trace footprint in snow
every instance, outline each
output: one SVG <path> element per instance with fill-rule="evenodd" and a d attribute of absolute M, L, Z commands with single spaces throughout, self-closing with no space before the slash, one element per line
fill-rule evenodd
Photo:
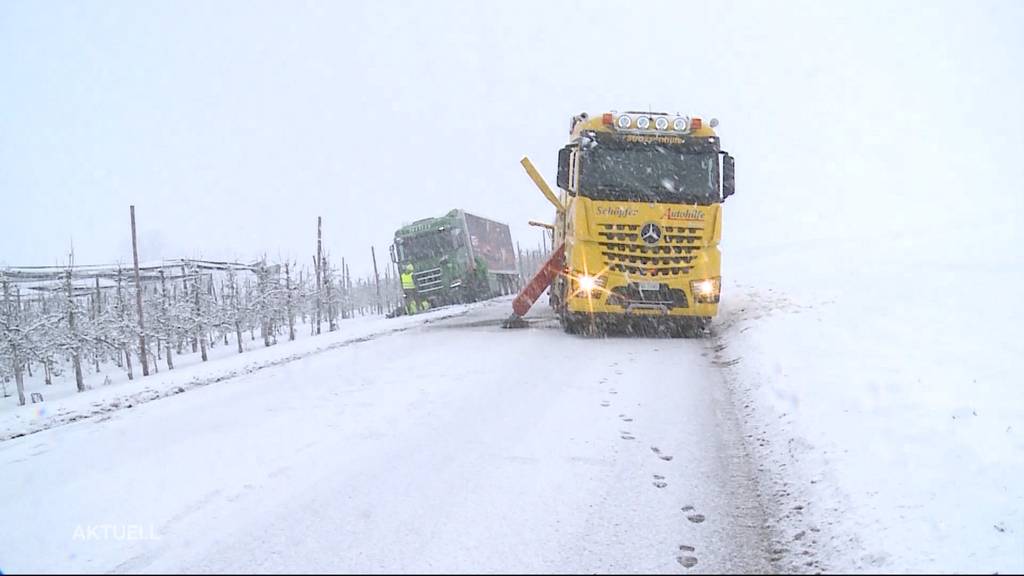
<path fill-rule="evenodd" d="M 656 474 L 652 476 L 654 480 L 653 482 L 654 486 L 658 488 L 665 488 L 668 484 L 664 481 L 665 477 L 661 475 Z"/>
<path fill-rule="evenodd" d="M 659 448 L 655 446 L 651 446 L 651 451 L 656 455 L 663 461 L 671 461 L 674 457 L 670 455 L 664 455 Z"/>
<path fill-rule="evenodd" d="M 601 406 L 604 407 L 608 407 L 610 406 L 610 402 L 606 400 L 605 400 L 601 402 Z"/>
<path fill-rule="evenodd" d="M 693 556 L 683 555 L 677 556 L 677 562 L 686 568 L 691 568 L 697 564 L 698 562 L 697 558 Z"/>
<path fill-rule="evenodd" d="M 620 431 L 621 435 L 621 438 L 625 440 L 633 440 L 636 438 L 631 433 L 623 431 Z"/>
<path fill-rule="evenodd" d="M 690 568 L 696 565 L 699 562 L 695 556 L 689 555 L 695 552 L 695 548 L 693 546 L 685 545 L 679 545 L 678 549 L 681 554 L 676 558 L 678 563 L 686 568 Z"/>
<path fill-rule="evenodd" d="M 700 523 L 705 522 L 706 518 L 703 514 L 695 513 L 695 507 L 691 505 L 686 505 L 681 508 L 681 512 L 687 513 L 687 519 L 694 523 Z"/>

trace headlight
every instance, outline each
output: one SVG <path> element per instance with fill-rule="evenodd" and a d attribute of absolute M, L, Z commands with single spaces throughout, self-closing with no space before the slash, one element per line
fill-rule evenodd
<path fill-rule="evenodd" d="M 711 279 L 696 280 L 691 282 L 691 289 L 695 299 L 699 303 L 715 303 L 719 302 L 720 298 L 721 283 L 720 278 L 709 278 Z"/>
<path fill-rule="evenodd" d="M 622 115 L 618 117 L 617 123 L 618 127 L 622 129 L 628 129 L 631 125 L 631 118 L 627 115 Z"/>
<path fill-rule="evenodd" d="M 587 275 L 582 275 L 577 278 L 578 287 L 579 286 L 579 291 L 583 292 L 588 293 L 594 290 L 597 286 L 597 281 L 595 277 Z"/>
<path fill-rule="evenodd" d="M 711 294 L 715 292 L 715 286 L 712 280 L 703 280 L 695 283 L 693 287 L 695 292 L 699 294 L 704 295 Z"/>
<path fill-rule="evenodd" d="M 690 122 L 687 118 L 678 118 L 673 121 L 673 129 L 677 131 L 688 131 Z"/>
<path fill-rule="evenodd" d="M 650 118 L 641 116 L 637 119 L 636 123 L 638 128 L 642 130 L 647 130 L 650 126 Z"/>
<path fill-rule="evenodd" d="M 574 296 L 590 297 L 593 298 L 600 297 L 602 290 L 606 287 L 608 280 L 607 276 L 601 275 L 594 275 L 579 273 L 573 277 L 574 283 Z"/>
<path fill-rule="evenodd" d="M 656 119 L 655 124 L 656 128 L 663 131 L 668 129 L 669 123 L 668 119 L 664 117 L 660 117 Z"/>

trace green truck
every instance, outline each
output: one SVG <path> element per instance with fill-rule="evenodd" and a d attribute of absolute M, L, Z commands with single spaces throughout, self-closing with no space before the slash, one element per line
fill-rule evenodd
<path fill-rule="evenodd" d="M 406 300 L 405 312 L 412 313 L 450 304 L 472 302 L 516 292 L 520 283 L 515 254 L 508 225 L 455 209 L 440 217 L 422 219 L 405 226 L 396 231 L 391 251 L 391 257 L 403 279 L 403 288 Z"/>

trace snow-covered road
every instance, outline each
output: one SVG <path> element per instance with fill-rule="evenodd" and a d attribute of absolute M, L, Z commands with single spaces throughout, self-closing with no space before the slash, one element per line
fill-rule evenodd
<path fill-rule="evenodd" d="M 0 517 L 20 520 L 0 523 L 0 571 L 180 571 L 667 572 L 770 571 L 769 535 L 732 401 L 712 358 L 710 341 L 630 338 L 590 339 L 564 335 L 542 305 L 529 330 L 502 330 L 497 323 L 508 312 L 507 300 L 476 308 L 468 314 L 326 352 L 115 413 L 101 421 L 83 421 L 0 443 Z"/>

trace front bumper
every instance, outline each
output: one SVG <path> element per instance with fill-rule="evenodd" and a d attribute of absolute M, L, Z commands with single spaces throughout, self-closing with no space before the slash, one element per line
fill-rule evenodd
<path fill-rule="evenodd" d="M 716 293 L 711 299 L 706 296 L 698 297 L 694 294 L 692 278 L 678 278 L 657 282 L 636 282 L 614 277 L 609 279 L 606 286 L 596 288 L 589 293 L 576 289 L 571 289 L 565 301 L 569 312 L 579 313 L 641 316 L 714 317 L 717 313 L 720 293 Z"/>

